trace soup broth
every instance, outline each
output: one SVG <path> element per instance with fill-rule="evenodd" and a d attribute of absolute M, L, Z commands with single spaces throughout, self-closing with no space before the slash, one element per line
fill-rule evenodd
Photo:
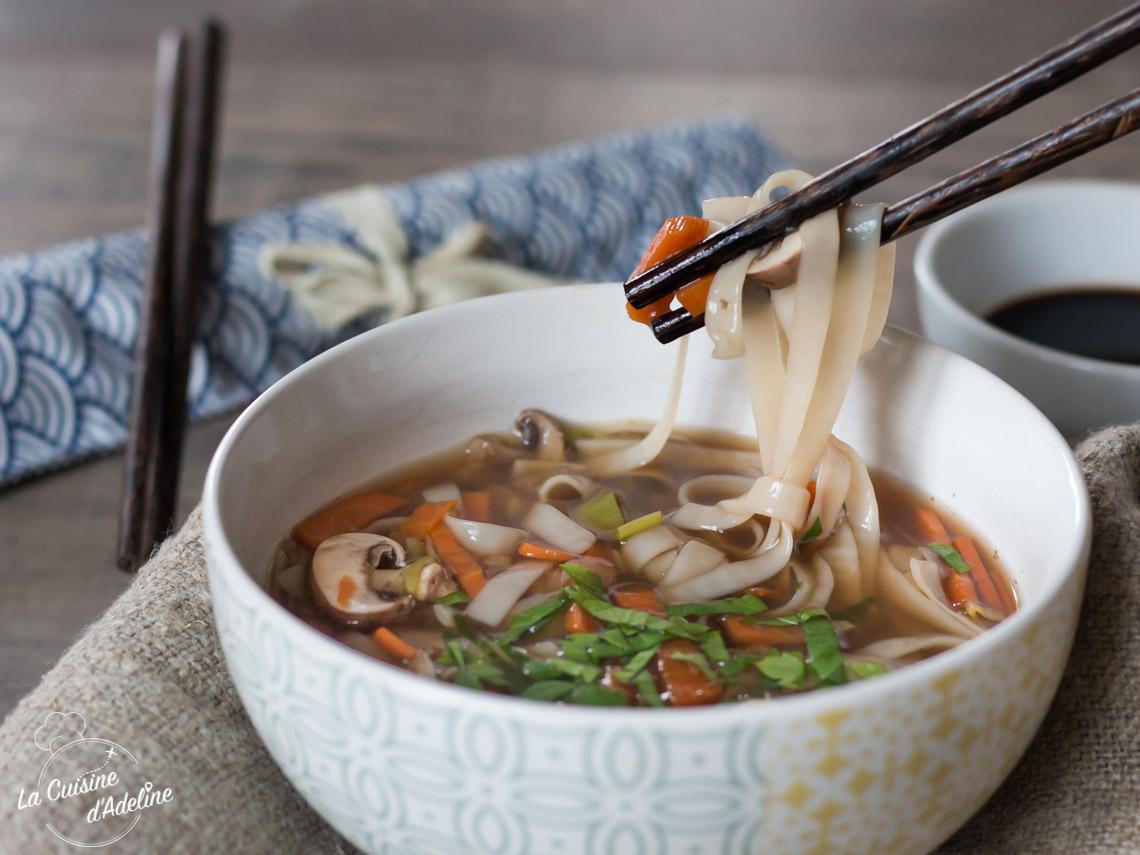
<path fill-rule="evenodd" d="M 277 549 L 268 589 L 279 602 L 307 623 L 367 654 L 433 679 L 540 700 L 610 705 L 679 706 L 776 697 L 882 675 L 961 641 L 872 595 L 846 600 L 837 568 L 829 582 L 804 570 L 824 554 L 834 567 L 843 566 L 848 520 L 842 511 L 827 533 L 818 522 L 798 540 L 791 563 L 762 582 L 709 602 L 690 602 L 671 575 L 685 572 L 684 562 L 720 554 L 725 561 L 746 561 L 763 535 L 752 523 L 729 530 L 676 525 L 685 503 L 711 505 L 737 489 L 736 479 L 757 477 L 755 454 L 739 436 L 675 432 L 656 461 L 637 470 L 591 478 L 583 464 L 582 448 L 639 439 L 645 431 L 564 428 L 548 416 L 530 410 L 517 433 L 485 436 L 383 478 L 356 499 L 341 500 L 301 522 Z M 874 476 L 885 548 L 904 567 L 914 558 L 937 583 L 948 607 L 982 630 L 1015 610 L 1015 596 L 993 549 L 908 487 L 888 477 Z M 364 578 L 347 572 L 360 553 L 342 549 L 340 578 L 318 579 L 313 550 L 327 553 L 354 531 L 371 550 Z M 382 616 L 350 608 L 365 584 L 387 610 Z M 494 587 L 512 589 L 480 613 L 472 610 Z M 945 533 L 932 538 L 931 525 L 945 525 Z M 403 556 L 382 554 L 394 542 Z"/>

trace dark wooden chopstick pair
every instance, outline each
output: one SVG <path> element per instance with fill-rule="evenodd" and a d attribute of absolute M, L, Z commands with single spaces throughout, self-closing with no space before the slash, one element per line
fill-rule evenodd
<path fill-rule="evenodd" d="M 645 308 L 747 251 L 770 245 L 807 220 L 832 209 L 865 190 L 1140 43 L 1140 7 L 1137 3 L 818 177 L 797 190 L 626 282 L 626 298 L 636 308 Z M 1140 88 L 1070 122 L 893 205 L 883 212 L 882 242 L 889 242 L 1063 163 L 1140 127 Z M 703 318 L 678 309 L 653 319 L 653 334 L 664 344 L 704 326 Z"/>
<path fill-rule="evenodd" d="M 191 350 L 196 331 L 199 284 L 208 269 L 208 213 L 218 126 L 224 37 L 220 23 L 205 20 L 189 36 L 173 31 L 163 33 L 159 42 L 146 223 L 150 244 L 135 352 L 131 408 L 126 455 L 126 479 L 118 542 L 118 564 L 125 570 L 138 569 L 173 523 L 187 411 L 186 399 Z"/>

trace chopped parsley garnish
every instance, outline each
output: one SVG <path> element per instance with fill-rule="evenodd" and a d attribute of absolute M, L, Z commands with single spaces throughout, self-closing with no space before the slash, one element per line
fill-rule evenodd
<path fill-rule="evenodd" d="M 799 541 L 799 544 L 802 545 L 810 542 L 818 537 L 822 534 L 822 525 L 821 518 L 817 517 L 813 524 Z"/>
<path fill-rule="evenodd" d="M 855 604 L 844 609 L 838 610 L 831 613 L 832 620 L 852 623 L 856 623 L 864 617 L 874 602 L 874 596 L 868 596 L 863 600 Z"/>
<path fill-rule="evenodd" d="M 578 585 L 601 597 L 606 597 L 606 589 L 599 576 L 588 568 L 572 563 L 561 564 L 561 569 Z"/>
<path fill-rule="evenodd" d="M 834 627 L 828 617 L 812 617 L 802 625 L 808 656 L 807 661 L 811 670 L 821 685 L 834 685 L 846 682 L 845 664 L 839 649 L 839 644 Z"/>
<path fill-rule="evenodd" d="M 440 604 L 449 606 L 461 604 L 467 602 L 471 599 L 467 593 L 461 590 L 458 590 L 450 594 L 435 601 Z"/>
<path fill-rule="evenodd" d="M 853 663 L 848 666 L 853 673 L 860 679 L 866 679 L 890 673 L 884 665 L 874 662 L 863 662 L 861 663 Z"/>
<path fill-rule="evenodd" d="M 767 610 L 767 606 L 761 598 L 751 594 L 747 594 L 740 597 L 726 598 L 700 603 L 687 603 L 668 606 L 666 610 L 671 614 L 683 616 L 694 615 L 704 615 L 727 614 L 750 615 L 757 614 Z"/>
<path fill-rule="evenodd" d="M 962 573 L 966 573 L 970 572 L 971 568 L 958 551 L 952 546 L 942 544 L 936 541 L 932 541 L 926 545 L 936 553 L 952 568 L 956 571 Z"/>
<path fill-rule="evenodd" d="M 781 688 L 791 690 L 800 690 L 804 688 L 805 682 L 805 672 L 803 654 L 797 651 L 782 652 L 774 649 L 765 657 L 756 662 L 756 666 L 764 676 L 774 681 Z"/>

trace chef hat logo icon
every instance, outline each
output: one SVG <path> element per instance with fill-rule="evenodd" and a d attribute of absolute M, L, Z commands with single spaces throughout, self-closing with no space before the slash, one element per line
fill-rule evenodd
<path fill-rule="evenodd" d="M 86 727 L 86 720 L 79 712 L 52 712 L 45 717 L 44 724 L 36 730 L 34 737 L 35 744 L 40 748 L 54 754 L 70 743 L 83 737 Z"/>

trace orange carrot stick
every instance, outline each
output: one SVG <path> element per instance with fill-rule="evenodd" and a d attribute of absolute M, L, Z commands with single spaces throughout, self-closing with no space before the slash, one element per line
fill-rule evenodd
<path fill-rule="evenodd" d="M 337 535 L 360 530 L 376 520 L 389 514 L 408 504 L 408 500 L 392 494 L 379 492 L 371 492 L 344 499 L 310 516 L 295 526 L 292 533 L 293 539 L 310 549 L 314 549 L 327 538 Z"/>
<path fill-rule="evenodd" d="M 491 519 L 491 495 L 489 491 L 473 491 L 461 493 L 463 506 L 466 518 L 473 521 L 490 523 Z"/>
<path fill-rule="evenodd" d="M 723 686 L 717 678 L 706 675 L 696 663 L 681 659 L 673 658 L 673 654 L 699 654 L 699 650 L 693 642 L 685 639 L 677 639 L 665 643 L 658 650 L 657 661 L 664 689 L 663 697 L 670 706 L 687 706 L 717 703 L 723 695 Z"/>
<path fill-rule="evenodd" d="M 702 218 L 684 216 L 668 219 L 656 234 L 632 275 L 638 275 L 670 257 L 699 243 L 708 234 L 709 222 Z M 627 311 L 631 319 L 647 325 L 656 317 L 669 311 L 672 301 L 673 295 L 669 295 L 642 309 L 635 309 L 627 303 Z"/>
<path fill-rule="evenodd" d="M 753 586 L 744 590 L 743 594 L 750 594 L 761 599 L 773 599 L 778 596 L 778 592 L 772 589 L 761 586 Z"/>
<path fill-rule="evenodd" d="M 599 629 L 599 625 L 576 601 L 567 610 L 565 618 L 565 625 L 567 634 L 592 633 Z"/>
<path fill-rule="evenodd" d="M 337 604 L 343 608 L 347 608 L 353 596 L 359 588 L 356 582 L 348 575 L 343 575 L 340 580 L 337 593 Z"/>
<path fill-rule="evenodd" d="M 729 615 L 724 619 L 724 629 L 730 640 L 736 644 L 764 644 L 774 646 L 803 646 L 804 642 L 802 631 L 799 626 L 777 626 L 748 623 L 741 616 Z"/>
<path fill-rule="evenodd" d="M 409 537 L 423 538 L 433 531 L 450 511 L 459 504 L 457 500 L 445 502 L 426 502 L 417 507 L 407 519 L 393 530 L 392 535 L 395 539 L 403 540 Z"/>
<path fill-rule="evenodd" d="M 675 293 L 679 302 L 690 314 L 695 316 L 705 313 L 708 297 L 714 274 L 708 274 L 695 281 L 682 287 Z"/>
<path fill-rule="evenodd" d="M 666 612 L 662 603 L 650 589 L 627 589 L 612 593 L 611 598 L 614 604 L 622 608 L 648 612 L 660 616 L 664 616 Z"/>
<path fill-rule="evenodd" d="M 815 502 L 817 487 L 817 482 L 814 480 L 810 480 L 807 485 L 806 488 L 809 494 L 809 506 Z"/>
<path fill-rule="evenodd" d="M 943 589 L 950 603 L 956 608 L 963 608 L 967 602 L 980 602 L 978 592 L 970 573 L 964 573 L 951 569 L 949 575 L 943 579 Z"/>
<path fill-rule="evenodd" d="M 935 542 L 948 546 L 950 545 L 950 537 L 941 520 L 935 512 L 927 508 L 919 508 L 916 513 L 919 530 L 924 540 L 924 543 Z"/>
<path fill-rule="evenodd" d="M 430 532 L 436 553 L 455 575 L 460 585 L 469 596 L 475 597 L 487 581 L 482 568 L 466 549 L 459 544 L 445 523 L 441 521 Z"/>
<path fill-rule="evenodd" d="M 381 626 L 375 630 L 372 637 L 375 642 L 386 650 L 399 658 L 406 660 L 411 659 L 418 649 L 406 642 L 386 627 Z"/>
<path fill-rule="evenodd" d="M 554 561 L 560 563 L 564 563 L 576 559 L 577 555 L 565 552 L 531 542 L 524 542 L 519 545 L 517 550 L 520 555 L 528 558 Z"/>
<path fill-rule="evenodd" d="M 1006 609 L 1004 601 L 971 538 L 967 537 L 960 537 L 953 540 L 952 545 L 971 568 L 971 575 L 982 598 L 982 603 L 1003 612 L 1007 617 L 1010 612 Z"/>

